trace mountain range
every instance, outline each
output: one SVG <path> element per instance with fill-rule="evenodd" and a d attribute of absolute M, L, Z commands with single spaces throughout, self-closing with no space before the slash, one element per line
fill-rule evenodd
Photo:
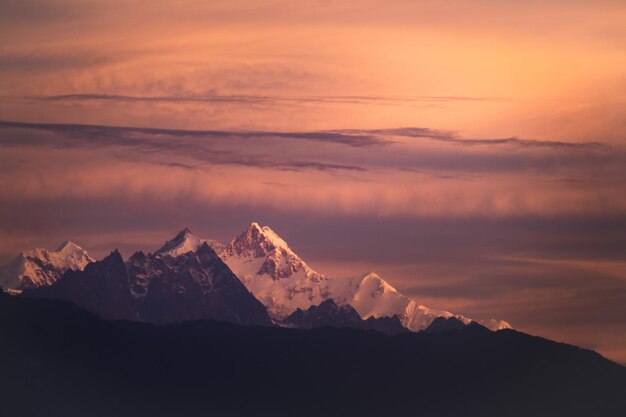
<path fill-rule="evenodd" d="M 242 233 L 227 244 L 199 237 L 186 228 L 152 254 L 135 253 L 125 263 L 117 250 L 100 261 L 94 261 L 85 250 L 70 241 L 54 252 L 38 249 L 23 253 L 1 271 L 2 287 L 13 293 L 35 298 L 56 298 L 70 301 L 107 319 L 131 319 L 159 324 L 196 319 L 215 319 L 241 324 L 269 325 L 273 323 L 294 326 L 294 313 L 307 311 L 318 305 L 327 313 L 323 322 L 330 324 L 328 314 L 335 314 L 336 323 L 362 328 L 367 324 L 386 322 L 395 330 L 394 320 L 413 332 L 425 329 L 438 317 L 453 318 L 466 325 L 474 321 L 462 315 L 429 308 L 402 294 L 374 272 L 347 278 L 332 277 L 319 273 L 307 265 L 278 234 L 268 227 L 252 222 Z M 493 331 L 512 327 L 502 320 L 476 320 Z M 308 314 L 309 322 L 303 327 L 316 327 Z M 349 315 L 358 316 L 361 320 L 345 320 Z M 331 310 L 328 301 L 341 308 Z"/>
<path fill-rule="evenodd" d="M 6 293 L 0 291 L 0 414 L 32 416 L 239 416 L 434 416 L 585 416 L 621 417 L 626 415 L 626 370 L 594 352 L 515 331 L 505 322 L 494 320 L 480 322 L 446 311 L 429 309 L 402 294 L 377 275 L 371 273 L 348 278 L 329 277 L 312 269 L 271 229 L 254 223 L 228 244 L 202 238 L 185 229 L 153 253 L 136 252 L 125 261 L 117 249 L 101 260 L 93 260 L 83 249 L 69 241 L 53 252 L 38 249 L 21 254 L 1 272 Z"/>

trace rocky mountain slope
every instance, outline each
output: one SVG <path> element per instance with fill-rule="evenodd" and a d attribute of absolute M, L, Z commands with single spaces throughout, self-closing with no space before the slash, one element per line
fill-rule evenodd
<path fill-rule="evenodd" d="M 247 325 L 271 325 L 271 321 L 263 305 L 253 296 L 207 244 L 203 243 L 193 252 L 186 252 L 176 257 L 135 253 L 125 264 L 119 252 L 115 251 L 101 261 L 92 262 L 82 271 L 69 271 L 60 279 L 51 285 L 23 291 L 23 297 L 57 299 L 70 301 L 106 319 L 123 319 L 144 321 L 157 324 L 203 319 L 212 319 Z"/>

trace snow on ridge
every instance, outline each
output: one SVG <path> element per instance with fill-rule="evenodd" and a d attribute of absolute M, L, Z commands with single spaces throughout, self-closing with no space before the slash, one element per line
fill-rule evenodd
<path fill-rule="evenodd" d="M 263 226 L 261 230 L 265 236 L 275 247 L 284 249 L 293 252 L 287 243 L 270 228 L 267 226 Z"/>
<path fill-rule="evenodd" d="M 20 253 L 14 260 L 0 271 L 0 285 L 5 289 L 19 292 L 24 289 L 30 289 L 53 284 L 68 270 L 82 270 L 90 263 L 94 261 L 83 248 L 71 241 L 65 241 L 54 252 L 41 248 L 37 248 Z"/>
<path fill-rule="evenodd" d="M 331 298 L 338 304 L 350 304 L 363 318 L 399 315 L 403 325 L 413 331 L 424 329 L 437 317 L 455 317 L 469 325 L 472 320 L 464 316 L 443 310 L 431 309 L 404 295 L 386 281 L 374 273 L 368 273 L 349 278 L 328 277 L 310 268 L 298 255 L 294 253 L 286 242 L 268 226 L 262 226 L 253 221 L 243 233 L 231 241 L 219 255 L 253 294 L 265 305 L 273 319 L 282 320 L 298 308 L 305 309 Z M 511 327 L 504 321 L 490 319 L 478 322 L 493 330 Z"/>

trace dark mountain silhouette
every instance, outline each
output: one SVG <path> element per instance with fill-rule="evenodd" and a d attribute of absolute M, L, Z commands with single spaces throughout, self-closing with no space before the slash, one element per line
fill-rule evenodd
<path fill-rule="evenodd" d="M 128 321 L 104 321 L 72 304 L 55 300 L 28 299 L 0 294 L 0 384 L 1 414 L 9 416 L 275 416 L 377 416 L 551 416 L 626 416 L 626 369 L 590 351 L 509 330 L 493 332 L 478 326 L 468 326 L 459 330 L 434 333 L 408 333 L 392 336 L 363 330 L 328 328 L 305 330 L 253 326 L 245 327 L 223 322 L 196 321 L 160 326 Z"/>
<path fill-rule="evenodd" d="M 298 309 L 284 320 L 284 324 L 291 327 L 304 328 L 309 329 L 323 327 L 348 327 L 360 329 L 365 329 L 376 330 L 386 334 L 396 334 L 408 332 L 408 329 L 404 328 L 397 316 L 376 318 L 371 317 L 364 321 L 355 309 L 348 305 L 338 306 L 334 301 L 329 299 L 323 302 L 318 306 L 312 306 L 306 310 Z"/>
<path fill-rule="evenodd" d="M 459 330 L 465 328 L 467 324 L 455 317 L 445 317 L 441 316 L 434 319 L 432 323 L 425 329 L 422 331 L 428 333 L 435 333 L 453 330 Z M 469 325 L 480 326 L 477 322 L 473 322 Z"/>
<path fill-rule="evenodd" d="M 264 306 L 253 296 L 207 244 L 203 243 L 195 252 L 189 252 L 176 257 L 136 253 L 125 264 L 119 252 L 115 251 L 101 261 L 91 263 L 82 271 L 69 271 L 59 280 L 50 286 L 24 291 L 23 297 L 57 299 L 70 301 L 105 319 L 120 319 L 137 320 L 160 324 L 189 320 L 210 319 L 231 322 L 244 325 L 273 325 Z"/>

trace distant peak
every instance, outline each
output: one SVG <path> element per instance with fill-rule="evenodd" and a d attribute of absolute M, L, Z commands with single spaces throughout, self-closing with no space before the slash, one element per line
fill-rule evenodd
<path fill-rule="evenodd" d="M 81 247 L 73 242 L 68 240 L 68 241 L 63 242 L 56 250 L 57 251 L 62 251 L 66 249 L 66 248 L 70 249 L 75 248 L 82 249 Z"/>
<path fill-rule="evenodd" d="M 256 257 L 261 257 L 265 256 L 276 249 L 281 249 L 291 252 L 289 245 L 271 229 L 267 226 L 262 227 L 256 222 L 251 222 L 244 232 L 231 242 L 229 246 L 230 251 L 238 254 L 247 253 L 252 254 Z"/>
<path fill-rule="evenodd" d="M 175 238 L 176 239 L 181 239 L 186 237 L 189 235 L 194 235 L 188 227 L 186 227 L 178 233 Z"/>
<path fill-rule="evenodd" d="M 398 293 L 398 291 L 385 280 L 381 278 L 378 274 L 371 272 L 363 274 L 359 286 L 364 287 L 370 288 L 372 292 L 381 293 Z"/>
<path fill-rule="evenodd" d="M 168 255 L 174 257 L 190 252 L 195 252 L 205 243 L 213 250 L 217 252 L 223 249 L 223 245 L 217 241 L 209 240 L 201 238 L 195 234 L 187 227 L 186 227 L 178 233 L 173 239 L 167 241 L 160 249 L 155 252 L 156 255 L 164 256 Z"/>
<path fill-rule="evenodd" d="M 190 239 L 195 238 L 199 240 L 201 240 L 187 227 L 186 227 L 180 231 L 175 237 L 168 241 L 167 242 L 166 244 L 175 245 L 181 244 Z"/>

